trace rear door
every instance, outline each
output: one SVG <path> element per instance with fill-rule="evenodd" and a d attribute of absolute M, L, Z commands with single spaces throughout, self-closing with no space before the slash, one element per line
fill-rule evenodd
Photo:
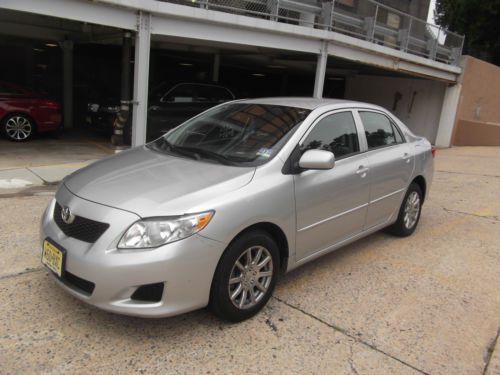
<path fill-rule="evenodd" d="M 369 181 L 370 185 L 369 204 L 366 217 L 365 230 L 389 221 L 392 215 L 396 214 L 413 172 L 414 164 L 414 156 L 401 131 L 398 127 L 387 115 L 382 112 L 371 110 L 358 110 L 357 113 L 363 126 L 368 150 L 366 154 L 370 167 Z"/>
<path fill-rule="evenodd" d="M 368 175 L 369 171 L 367 157 L 361 152 L 359 138 L 359 128 L 354 119 L 352 112 L 344 110 L 323 115 L 311 128 L 301 141 L 299 145 L 301 153 L 311 149 L 317 149 L 333 151 L 337 162 L 332 170 L 307 170 L 293 176 L 294 182 L 296 205 L 297 232 L 296 237 L 296 247 L 297 261 L 303 259 L 320 252 L 362 231 L 365 218 L 369 195 Z"/>

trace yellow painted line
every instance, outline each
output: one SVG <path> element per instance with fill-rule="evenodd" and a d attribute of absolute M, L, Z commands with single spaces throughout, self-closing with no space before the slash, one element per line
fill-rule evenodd
<path fill-rule="evenodd" d="M 114 150 L 113 150 L 102 145 L 96 142 L 88 140 L 86 140 L 87 145 L 88 144 L 91 144 L 108 154 L 114 154 Z"/>

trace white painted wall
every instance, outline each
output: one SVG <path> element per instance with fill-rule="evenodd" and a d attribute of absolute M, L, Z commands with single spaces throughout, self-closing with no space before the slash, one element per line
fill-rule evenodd
<path fill-rule="evenodd" d="M 446 89 L 443 104 L 438 132 L 436 138 L 435 145 L 439 147 L 451 147 L 451 140 L 453 133 L 462 88 L 462 83 L 456 83 L 458 84 L 448 86 Z"/>
<path fill-rule="evenodd" d="M 412 130 L 415 134 L 423 136 L 430 140 L 433 144 L 436 140 L 436 137 L 440 121 L 446 87 L 445 83 L 423 79 L 359 75 L 346 78 L 346 99 L 362 101 L 379 105 L 391 111 Z M 396 110 L 393 110 L 395 96 L 398 91 L 401 95 L 401 99 L 397 102 Z"/>

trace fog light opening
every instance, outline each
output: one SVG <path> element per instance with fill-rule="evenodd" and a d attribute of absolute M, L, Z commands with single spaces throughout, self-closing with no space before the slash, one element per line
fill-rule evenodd
<path fill-rule="evenodd" d="M 164 283 L 155 283 L 151 284 L 143 285 L 136 289 L 136 291 L 132 294 L 131 299 L 136 301 L 147 302 L 157 302 L 161 301 L 163 295 L 164 287 Z"/>

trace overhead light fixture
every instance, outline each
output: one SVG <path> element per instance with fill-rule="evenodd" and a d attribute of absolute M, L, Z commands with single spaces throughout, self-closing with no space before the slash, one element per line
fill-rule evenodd
<path fill-rule="evenodd" d="M 265 75 L 266 74 L 258 73 L 252 73 L 252 76 L 259 77 L 264 77 Z"/>
<path fill-rule="evenodd" d="M 52 43 L 46 43 L 45 46 L 50 47 L 58 47 L 58 44 Z"/>
<path fill-rule="evenodd" d="M 284 69 L 287 67 L 283 65 L 267 65 L 268 68 L 275 69 Z"/>
<path fill-rule="evenodd" d="M 346 79 L 343 77 L 328 77 L 328 80 L 335 81 L 343 81 Z"/>
<path fill-rule="evenodd" d="M 39 52 L 43 52 L 45 50 L 38 48 L 33 48 L 33 51 Z"/>
<path fill-rule="evenodd" d="M 181 66 L 185 66 L 186 67 L 193 66 L 193 64 L 191 63 L 183 62 L 178 64 Z"/>

